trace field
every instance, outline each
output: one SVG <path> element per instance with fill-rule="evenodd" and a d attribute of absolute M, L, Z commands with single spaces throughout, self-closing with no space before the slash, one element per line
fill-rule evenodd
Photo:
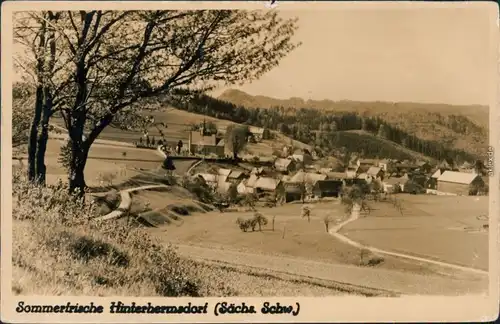
<path fill-rule="evenodd" d="M 488 214 L 488 197 L 453 197 L 424 195 L 399 195 L 404 210 L 402 215 L 389 203 L 380 203 L 374 204 L 372 213 L 347 225 L 342 229 L 342 233 L 352 239 L 361 243 L 383 249 L 436 259 L 455 264 L 488 270 L 488 231 L 482 227 L 489 222 L 483 217 Z"/>
<path fill-rule="evenodd" d="M 167 141 L 171 141 L 175 142 L 181 139 L 186 145 L 188 140 L 188 132 L 191 124 L 198 124 L 204 121 L 208 122 L 212 122 L 218 127 L 226 127 L 234 123 L 230 121 L 218 119 L 211 117 L 171 108 L 165 108 L 160 111 L 154 111 L 149 114 L 154 117 L 156 122 L 161 122 L 167 124 L 166 128 L 159 126 Z M 244 148 L 244 153 L 260 156 L 271 156 L 274 149 L 281 149 L 286 145 L 291 143 L 298 148 L 304 148 L 311 149 L 308 145 L 295 141 L 281 134 L 277 134 L 276 140 L 265 140 L 259 143 L 250 143 Z M 119 141 L 129 143 L 136 143 L 143 134 L 141 132 L 122 130 L 117 128 L 107 127 L 98 138 L 105 140 Z M 156 127 L 151 127 L 148 131 L 150 137 L 154 136 L 156 140 L 161 138 L 159 131 Z M 53 118 L 53 123 L 62 127 L 62 119 Z"/>

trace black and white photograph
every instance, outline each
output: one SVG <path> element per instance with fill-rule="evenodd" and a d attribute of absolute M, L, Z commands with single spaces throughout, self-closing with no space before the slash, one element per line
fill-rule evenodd
<path fill-rule="evenodd" d="M 161 7 L 102 5 L 48 2 L 44 4 L 11 4 L 2 8 L 2 53 L 2 94 L 2 194 L 2 258 L 2 262 L 11 263 L 8 280 L 3 272 L 2 289 L 14 299 L 9 313 L 35 313 L 56 296 L 77 303 L 79 297 L 89 297 L 109 315 L 109 304 L 98 300 L 112 296 L 117 313 L 130 311 L 127 301 L 148 305 L 148 298 L 177 297 L 190 301 L 191 312 L 209 313 L 195 321 L 232 321 L 231 317 L 214 317 L 214 306 L 205 300 L 246 302 L 243 298 L 265 298 L 254 309 L 262 316 L 266 299 L 277 312 L 299 312 L 289 298 L 319 298 L 301 306 L 299 316 L 259 317 L 262 322 L 307 320 L 313 306 L 326 297 L 358 297 L 370 300 L 425 296 L 493 298 L 491 270 L 497 266 L 497 226 L 499 181 L 495 164 L 497 137 L 498 8 L 495 4 L 448 6 L 381 4 L 377 6 L 322 4 L 322 9 L 288 2 L 229 4 Z M 66 316 L 56 320 L 78 322 L 79 318 Z M 169 308 L 161 312 L 183 313 L 187 311 Z M 352 309 L 353 321 L 360 311 Z"/>

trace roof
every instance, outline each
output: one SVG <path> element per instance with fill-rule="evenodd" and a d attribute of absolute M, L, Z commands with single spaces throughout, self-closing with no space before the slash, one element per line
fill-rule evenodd
<path fill-rule="evenodd" d="M 415 164 L 420 167 L 421 167 L 425 165 L 429 165 L 430 164 L 426 161 L 419 161 Z"/>
<path fill-rule="evenodd" d="M 256 182 L 254 187 L 257 188 L 267 190 L 275 190 L 281 181 L 277 179 L 266 177 L 260 177 Z"/>
<path fill-rule="evenodd" d="M 249 132 L 253 134 L 263 134 L 264 132 L 264 128 L 261 128 L 253 126 L 249 126 Z"/>
<path fill-rule="evenodd" d="M 254 174 L 252 174 L 246 182 L 245 185 L 249 187 L 255 187 L 255 183 L 257 182 L 258 178 L 258 176 Z"/>
<path fill-rule="evenodd" d="M 229 190 L 232 184 L 229 182 L 221 182 L 223 183 L 219 183 L 217 187 L 217 191 L 220 193 L 227 193 Z"/>
<path fill-rule="evenodd" d="M 450 171 L 445 171 L 438 179 L 438 181 L 448 182 L 462 184 L 469 184 L 473 182 L 479 176 L 478 174 Z"/>
<path fill-rule="evenodd" d="M 217 144 L 217 146 L 225 146 L 225 142 L 224 139 L 220 139 L 220 140 Z"/>
<path fill-rule="evenodd" d="M 194 176 L 199 177 L 200 177 L 207 182 L 217 182 L 217 175 L 206 173 L 199 173 Z"/>
<path fill-rule="evenodd" d="M 378 160 L 376 159 L 360 159 L 358 160 L 360 164 L 370 164 L 374 165 L 378 163 Z"/>
<path fill-rule="evenodd" d="M 361 173 L 355 178 L 360 179 L 366 179 L 369 175 L 366 173 Z"/>
<path fill-rule="evenodd" d="M 378 162 L 380 163 L 387 163 L 392 162 L 388 159 L 383 159 Z"/>
<path fill-rule="evenodd" d="M 263 172 L 264 170 L 264 168 L 262 167 L 254 167 L 251 172 L 253 174 L 259 174 Z"/>
<path fill-rule="evenodd" d="M 229 175 L 232 171 L 231 169 L 219 168 L 218 173 L 218 174 L 226 176 L 230 176 Z"/>
<path fill-rule="evenodd" d="M 431 177 L 432 178 L 439 178 L 441 175 L 441 171 L 439 168 L 438 171 L 437 169 Z"/>
<path fill-rule="evenodd" d="M 289 166 L 293 161 L 291 159 L 278 158 L 275 162 L 275 166 L 279 167 L 283 167 L 285 168 Z"/>
<path fill-rule="evenodd" d="M 320 168 L 318 171 L 323 174 L 327 174 L 333 172 L 333 169 L 331 168 Z"/>
<path fill-rule="evenodd" d="M 391 177 L 384 180 L 383 183 L 390 185 L 400 184 L 404 184 L 410 180 L 406 177 Z"/>
<path fill-rule="evenodd" d="M 324 174 L 312 173 L 308 173 L 300 171 L 294 175 L 291 180 L 291 182 L 297 182 L 295 183 L 305 182 L 313 184 L 318 181 L 320 180 L 324 180 L 328 177 Z"/>
<path fill-rule="evenodd" d="M 239 178 L 240 176 L 244 175 L 244 172 L 242 171 L 234 170 L 229 174 L 228 178 L 235 179 Z"/>
<path fill-rule="evenodd" d="M 191 131 L 191 144 L 198 145 L 212 146 L 216 146 L 216 135 L 204 136 L 199 132 L 195 131 Z"/>
<path fill-rule="evenodd" d="M 465 169 L 469 169 L 475 167 L 472 164 L 466 161 L 461 165 L 461 168 Z"/>
<path fill-rule="evenodd" d="M 301 193 L 302 191 L 299 183 L 294 183 L 286 182 L 288 183 L 284 183 L 284 187 L 286 192 L 289 193 Z"/>
<path fill-rule="evenodd" d="M 338 179 L 346 179 L 347 177 L 347 176 L 346 172 L 328 172 L 327 174 L 326 172 L 327 178 L 327 179 L 331 180 Z"/>
<path fill-rule="evenodd" d="M 342 181 L 334 180 L 321 180 L 316 182 L 315 187 L 324 192 L 337 192 L 341 190 L 342 186 Z"/>
<path fill-rule="evenodd" d="M 380 169 L 382 168 L 373 166 L 369 168 L 366 173 L 370 175 L 375 176 L 382 170 Z"/>
<path fill-rule="evenodd" d="M 346 178 L 356 178 L 356 171 L 346 171 Z"/>

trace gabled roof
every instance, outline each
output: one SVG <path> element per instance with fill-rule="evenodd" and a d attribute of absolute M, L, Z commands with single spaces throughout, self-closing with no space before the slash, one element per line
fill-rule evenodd
<path fill-rule="evenodd" d="M 438 179 L 438 181 L 448 182 L 460 184 L 469 184 L 473 182 L 480 175 L 473 173 L 469 173 L 450 171 L 445 171 Z"/>
<path fill-rule="evenodd" d="M 317 181 L 321 180 L 325 180 L 327 177 L 325 174 L 311 173 L 300 171 L 294 175 L 291 180 L 291 182 L 295 182 L 299 183 L 306 182 L 312 184 L 313 184 Z"/>
<path fill-rule="evenodd" d="M 290 159 L 278 158 L 275 162 L 275 166 L 280 167 L 286 168 L 287 167 L 294 161 Z"/>
<path fill-rule="evenodd" d="M 266 177 L 259 177 L 254 186 L 255 188 L 267 190 L 275 190 L 279 184 L 280 182 L 280 180 L 272 178 Z"/>
<path fill-rule="evenodd" d="M 234 170 L 229 174 L 228 178 L 232 179 L 236 179 L 242 176 L 243 174 L 244 176 L 244 172 L 242 171 Z"/>
<path fill-rule="evenodd" d="M 214 146 L 216 146 L 216 135 L 204 136 L 199 132 L 195 131 L 191 131 L 191 143 L 195 145 Z"/>
<path fill-rule="evenodd" d="M 200 177 L 207 182 L 217 182 L 217 175 L 206 173 L 198 173 L 194 176 L 199 177 Z"/>
<path fill-rule="evenodd" d="M 363 179 L 363 180 L 368 178 L 370 176 L 366 173 L 361 173 L 359 174 L 358 174 L 356 178 L 359 179 Z"/>
<path fill-rule="evenodd" d="M 224 139 L 220 139 L 218 143 L 217 142 L 217 146 L 223 146 L 224 148 L 225 144 L 225 140 Z"/>
<path fill-rule="evenodd" d="M 379 165 L 381 163 L 388 163 L 392 161 L 388 159 L 383 159 L 379 161 Z"/>
<path fill-rule="evenodd" d="M 391 177 L 384 180 L 383 183 L 390 185 L 403 184 L 407 183 L 410 180 L 406 177 Z"/>
<path fill-rule="evenodd" d="M 375 165 L 379 162 L 378 161 L 377 159 L 360 159 L 358 160 L 360 164 L 368 164 Z"/>
<path fill-rule="evenodd" d="M 231 169 L 219 168 L 218 173 L 220 175 L 229 176 L 229 175 L 232 171 Z"/>
<path fill-rule="evenodd" d="M 420 167 L 421 167 L 425 165 L 429 165 L 430 164 L 426 161 L 419 161 L 415 164 Z"/>
<path fill-rule="evenodd" d="M 329 180 L 342 179 L 346 179 L 347 177 L 347 176 L 346 172 L 329 172 L 327 173 L 326 173 L 328 181 Z"/>
<path fill-rule="evenodd" d="M 440 177 L 441 175 L 441 171 L 439 168 L 438 171 L 437 169 L 431 177 L 432 178 L 436 178 L 436 179 Z"/>
<path fill-rule="evenodd" d="M 252 174 L 246 182 L 246 186 L 251 187 L 255 187 L 255 185 L 258 179 L 258 176 L 254 174 Z"/>
<path fill-rule="evenodd" d="M 382 168 L 373 166 L 369 168 L 366 173 L 373 176 L 379 175 L 377 174 L 382 170 L 380 169 Z"/>

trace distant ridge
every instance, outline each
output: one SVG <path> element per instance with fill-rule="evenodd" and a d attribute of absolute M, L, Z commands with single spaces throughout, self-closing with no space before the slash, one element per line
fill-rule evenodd
<path fill-rule="evenodd" d="M 281 99 L 258 95 L 252 95 L 240 90 L 234 89 L 228 89 L 218 96 L 218 99 L 249 108 L 268 108 L 281 106 L 287 108 L 306 108 L 323 110 L 328 111 L 350 111 L 362 113 L 371 112 L 375 112 L 382 115 L 392 113 L 409 113 L 413 114 L 424 113 L 437 113 L 443 115 L 461 115 L 468 118 L 475 123 L 482 127 L 489 128 L 489 107 L 482 105 L 454 105 L 434 103 L 394 102 L 388 102 L 378 101 L 366 102 L 350 100 L 345 100 L 335 101 L 326 99 L 322 100 L 306 100 L 296 97 L 292 97 L 288 99 Z"/>

